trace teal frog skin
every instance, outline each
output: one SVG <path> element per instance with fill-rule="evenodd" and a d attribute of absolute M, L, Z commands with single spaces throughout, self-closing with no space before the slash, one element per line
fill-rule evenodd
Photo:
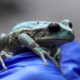
<path fill-rule="evenodd" d="M 46 56 L 57 65 L 58 61 L 59 63 L 60 57 L 60 49 L 59 47 L 64 44 L 68 42 L 70 42 L 74 40 L 74 35 L 72 27 L 72 22 L 68 20 L 64 20 L 60 22 L 56 22 L 42 21 L 29 21 L 18 24 L 12 28 L 12 29 L 8 34 L 4 34 L 4 33 L 0 35 L 0 52 L 1 50 L 0 57 L 0 61 L 2 65 L 4 70 L 7 70 L 7 68 L 5 64 L 3 59 L 6 58 L 10 58 L 16 54 L 14 53 L 13 52 L 13 51 L 17 51 L 17 50 L 22 48 L 25 47 L 29 48 L 31 50 L 35 53 L 40 56 L 43 61 L 45 65 L 48 65 L 48 63 L 45 57 Z"/>

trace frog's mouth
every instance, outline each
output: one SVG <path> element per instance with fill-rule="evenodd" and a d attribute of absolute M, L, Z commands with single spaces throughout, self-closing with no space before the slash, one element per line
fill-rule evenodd
<path fill-rule="evenodd" d="M 64 36 L 66 37 L 61 36 L 59 37 L 60 36 L 56 37 L 45 36 L 47 37 L 42 37 L 38 38 L 37 42 L 41 45 L 46 47 L 50 47 L 49 48 L 53 46 L 60 46 L 68 42 L 71 42 L 74 38 L 74 36 L 70 37 L 68 37 Z"/>
<path fill-rule="evenodd" d="M 39 37 L 37 41 L 40 42 L 44 43 L 47 42 L 52 43 L 55 42 L 53 43 L 57 42 L 61 42 L 59 41 L 65 42 L 69 42 L 73 40 L 72 38 L 67 38 L 67 39 L 64 37 L 41 37 L 40 39 Z"/>
<path fill-rule="evenodd" d="M 51 40 L 63 40 L 68 41 L 72 41 L 72 39 L 68 38 L 67 39 L 64 37 L 52 37 L 46 36 L 48 37 L 42 37 L 38 38 L 38 41 L 42 41 Z"/>

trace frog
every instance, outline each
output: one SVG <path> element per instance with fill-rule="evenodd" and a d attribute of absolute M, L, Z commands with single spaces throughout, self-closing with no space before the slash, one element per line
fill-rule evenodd
<path fill-rule="evenodd" d="M 59 22 L 53 21 L 55 22 L 51 21 L 28 21 L 20 23 L 13 27 L 8 34 L 3 33 L 1 34 L 0 35 L 0 62 L 4 70 L 8 70 L 8 69 L 4 62 L 4 59 L 9 58 L 11 58 L 17 54 L 13 52 L 16 51 L 17 51 L 25 47 L 28 48 L 36 54 L 41 57 L 42 60 L 45 65 L 48 65 L 48 63 L 45 57 L 45 56 L 51 60 L 51 61 L 57 65 L 58 65 L 58 61 L 60 61 L 60 53 L 61 55 L 60 46 L 61 46 L 66 43 L 70 42 L 74 40 L 74 32 L 72 28 L 72 22 L 67 19 L 63 20 Z M 57 57 L 57 61 L 56 59 Z"/>

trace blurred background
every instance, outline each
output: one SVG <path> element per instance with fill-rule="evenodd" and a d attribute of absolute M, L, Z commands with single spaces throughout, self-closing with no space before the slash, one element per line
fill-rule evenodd
<path fill-rule="evenodd" d="M 76 37 L 76 38 L 80 43 L 80 0 L 0 0 L 0 33 L 8 33 L 12 27 L 16 25 L 18 23 L 26 21 L 39 20 L 54 21 L 60 21 L 64 19 L 68 19 L 72 21 L 73 22 L 73 26 Z"/>

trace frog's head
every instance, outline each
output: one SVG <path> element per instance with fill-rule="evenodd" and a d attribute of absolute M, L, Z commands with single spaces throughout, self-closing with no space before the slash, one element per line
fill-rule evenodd
<path fill-rule="evenodd" d="M 54 46 L 59 46 L 65 43 L 73 41 L 74 37 L 73 29 L 72 28 L 72 22 L 68 20 L 64 20 L 59 23 L 55 22 L 56 23 L 50 23 L 47 27 L 47 29 L 48 35 L 40 38 L 38 41 L 41 45 L 42 43 L 42 46 L 49 46 L 47 47 Z"/>

